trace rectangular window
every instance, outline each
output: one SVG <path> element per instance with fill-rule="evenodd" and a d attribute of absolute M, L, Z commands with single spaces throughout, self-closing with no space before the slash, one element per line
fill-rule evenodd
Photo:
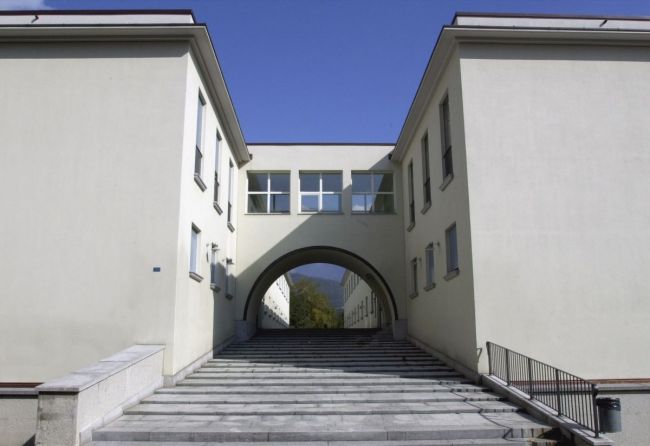
<path fill-rule="evenodd" d="M 248 213 L 288 214 L 290 210 L 290 173 L 248 172 Z"/>
<path fill-rule="evenodd" d="M 190 276 L 200 281 L 202 279 L 199 273 L 199 260 L 200 238 L 200 229 L 193 224 L 192 225 L 191 232 L 190 255 L 189 264 L 189 268 Z"/>
<path fill-rule="evenodd" d="M 417 258 L 413 258 L 410 262 L 410 286 L 411 284 L 409 295 L 413 297 L 417 296 L 418 292 L 417 269 Z"/>
<path fill-rule="evenodd" d="M 425 255 L 426 277 L 426 284 L 425 289 L 429 289 L 433 287 L 435 283 L 434 282 L 434 246 L 431 242 L 425 249 Z"/>
<path fill-rule="evenodd" d="M 375 304 L 376 306 L 375 299 L 374 291 L 371 291 L 371 306 L 370 311 L 373 315 L 375 311 Z"/>
<path fill-rule="evenodd" d="M 194 173 L 200 177 L 202 170 L 202 163 L 203 156 L 202 152 L 203 130 L 205 110 L 206 103 L 200 91 L 198 95 L 197 106 L 197 119 L 196 128 L 195 151 L 195 160 Z"/>
<path fill-rule="evenodd" d="M 446 230 L 446 243 L 447 265 L 447 271 L 448 273 L 457 271 L 459 268 L 458 263 L 457 234 L 456 225 L 455 223 Z"/>
<path fill-rule="evenodd" d="M 385 214 L 394 212 L 393 174 L 380 172 L 352 172 L 352 213 L 366 213 Z"/>
<path fill-rule="evenodd" d="M 440 105 L 441 134 L 442 144 L 442 156 L 443 178 L 453 175 L 452 147 L 450 123 L 449 100 L 448 95 L 446 95 Z"/>
<path fill-rule="evenodd" d="M 214 242 L 211 246 L 210 269 L 210 285 L 213 290 L 217 291 L 219 290 L 218 283 L 219 283 L 218 278 L 218 247 Z"/>
<path fill-rule="evenodd" d="M 368 302 L 368 296 L 365 296 L 365 317 L 368 317 L 369 313 Z"/>
<path fill-rule="evenodd" d="M 233 214 L 234 185 L 234 165 L 232 161 L 233 160 L 229 160 L 228 192 L 228 201 L 227 218 L 227 222 L 232 228 Z"/>
<path fill-rule="evenodd" d="M 428 133 L 425 133 L 421 141 L 422 157 L 423 185 L 424 208 L 426 208 L 431 205 L 431 184 L 430 177 L 429 156 Z"/>
<path fill-rule="evenodd" d="M 301 212 L 310 213 L 339 213 L 342 209 L 341 201 L 342 185 L 342 174 L 339 172 L 326 172 L 322 173 L 300 172 L 299 176 L 300 180 L 300 208 Z"/>
<path fill-rule="evenodd" d="M 408 189 L 409 211 L 409 228 L 412 228 L 415 224 L 415 215 L 414 192 L 413 163 L 411 159 L 408 165 L 408 169 L 407 173 L 408 177 Z"/>
<path fill-rule="evenodd" d="M 219 195 L 220 183 L 219 170 L 220 164 L 221 146 L 222 138 L 220 133 L 218 130 L 216 134 L 215 155 L 214 180 L 214 193 L 213 200 L 215 205 L 218 205 L 219 201 Z"/>

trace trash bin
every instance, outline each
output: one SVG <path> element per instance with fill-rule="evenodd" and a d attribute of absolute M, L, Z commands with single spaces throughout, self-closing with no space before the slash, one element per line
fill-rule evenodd
<path fill-rule="evenodd" d="M 598 410 L 599 424 L 601 432 L 608 433 L 621 432 L 622 428 L 621 419 L 621 404 L 619 398 L 597 398 L 596 403 Z"/>

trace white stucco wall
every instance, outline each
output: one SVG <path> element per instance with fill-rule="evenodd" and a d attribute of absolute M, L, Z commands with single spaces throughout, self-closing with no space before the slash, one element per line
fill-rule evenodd
<path fill-rule="evenodd" d="M 281 275 L 271 286 L 264 295 L 258 315 L 260 328 L 269 329 L 281 329 L 288 328 L 290 323 L 290 286 L 285 275 Z"/>
<path fill-rule="evenodd" d="M 650 376 L 650 357 L 648 353 L 650 302 L 647 277 L 650 266 L 650 206 L 646 196 L 650 190 L 650 120 L 647 113 L 650 102 L 650 55 L 645 47 L 462 45 L 461 60 L 475 282 L 478 345 L 494 341 L 586 378 L 641 378 Z M 486 362 L 481 362 L 481 370 L 486 371 Z"/>
<path fill-rule="evenodd" d="M 414 182 L 415 226 L 405 233 L 405 259 L 400 269 L 406 278 L 411 278 L 410 261 L 415 258 L 417 262 L 418 283 L 417 296 L 407 299 L 409 326 L 409 335 L 470 368 L 475 367 L 477 357 L 474 312 L 472 262 L 467 184 L 466 161 L 464 148 L 463 111 L 463 93 L 461 89 L 458 53 L 454 52 L 450 57 L 440 77 L 401 163 L 403 181 L 405 186 L 402 195 L 405 208 L 403 218 L 404 229 L 409 227 L 407 177 L 408 164 L 413 161 Z M 449 101 L 453 167 L 454 177 L 443 191 L 440 187 L 443 182 L 441 131 L 439 105 L 447 93 Z M 444 278 L 447 273 L 445 232 L 452 223 L 456 223 L 458 239 L 459 275 L 448 280 Z M 424 209 L 424 196 L 421 139 L 428 132 L 429 160 L 431 184 L 431 208 Z M 425 247 L 434 242 L 434 289 L 425 290 Z"/>
<path fill-rule="evenodd" d="M 4 208 L 0 234 L 2 301 L 0 316 L 0 381 L 40 382 L 59 376 L 137 343 L 172 343 L 178 214 L 180 198 L 180 176 L 179 151 L 182 146 L 187 46 L 181 43 L 113 44 L 94 43 L 90 44 L 0 44 L 0 132 L 3 141 L 0 153 L 0 200 Z M 161 266 L 161 272 L 153 273 L 154 266 Z"/>
<path fill-rule="evenodd" d="M 404 288 L 402 271 L 395 266 L 403 256 L 401 201 L 401 176 L 399 170 L 387 157 L 393 146 L 361 146 L 327 145 L 307 146 L 281 145 L 273 146 L 248 146 L 254 159 L 244 166 L 239 177 L 239 201 L 240 205 L 237 231 L 240 239 L 237 256 L 238 285 L 237 290 L 237 319 L 242 319 L 247 298 L 254 283 L 265 269 L 279 258 L 294 250 L 311 246 L 329 246 L 353 252 L 371 264 L 383 277 L 394 294 L 400 319 L 405 319 L 405 308 L 402 292 Z M 250 214 L 246 213 L 247 171 L 286 171 L 290 172 L 291 202 L 291 213 L 286 215 Z M 351 214 L 351 171 L 393 171 L 396 214 L 384 215 Z M 300 214 L 299 209 L 299 174 L 300 170 L 317 171 L 342 171 L 343 191 L 343 213 L 331 215 L 325 214 Z"/>

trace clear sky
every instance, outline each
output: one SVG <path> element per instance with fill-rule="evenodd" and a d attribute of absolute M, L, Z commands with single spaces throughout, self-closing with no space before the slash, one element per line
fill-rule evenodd
<path fill-rule="evenodd" d="M 0 8 L 27 9 L 45 7 L 60 9 L 190 8 L 198 20 L 208 25 L 247 142 L 395 142 L 441 28 L 450 22 L 457 11 L 528 12 L 650 16 L 650 0 L 4 0 L 0 0 Z"/>

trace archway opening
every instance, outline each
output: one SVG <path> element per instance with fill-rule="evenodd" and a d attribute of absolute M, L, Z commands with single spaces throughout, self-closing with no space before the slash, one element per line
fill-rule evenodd
<path fill-rule="evenodd" d="M 243 321 L 248 327 L 246 337 L 252 336 L 258 328 L 262 328 L 260 321 L 260 310 L 264 312 L 263 302 L 268 290 L 272 288 L 278 279 L 287 276 L 292 270 L 312 264 L 329 264 L 340 268 L 341 274 L 341 287 L 348 281 L 348 315 L 345 314 L 345 301 L 343 307 L 343 328 L 362 328 L 362 320 L 368 323 L 375 318 L 378 327 L 389 328 L 394 321 L 398 319 L 397 308 L 393 294 L 384 278 L 369 262 L 352 252 L 340 248 L 323 246 L 313 246 L 292 251 L 280 257 L 267 266 L 257 278 L 250 291 L 244 308 Z M 292 323 L 285 320 L 286 326 L 276 328 L 289 328 Z M 289 305 L 282 304 L 290 307 L 291 296 L 289 295 Z M 366 308 L 369 315 L 366 319 Z M 354 288 L 358 288 L 356 295 Z M 343 274 L 348 274 L 344 279 Z"/>

